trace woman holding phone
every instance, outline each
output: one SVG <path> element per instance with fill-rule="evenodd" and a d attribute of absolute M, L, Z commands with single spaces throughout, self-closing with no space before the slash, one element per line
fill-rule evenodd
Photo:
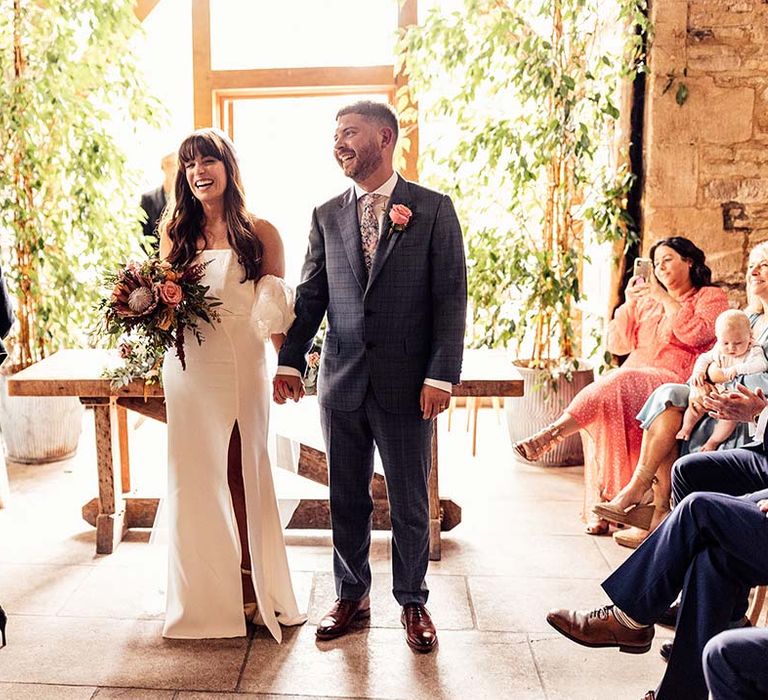
<path fill-rule="evenodd" d="M 630 481 L 609 503 L 597 505 L 594 510 L 607 520 L 633 526 L 615 535 L 615 539 L 625 546 L 636 547 L 657 527 L 669 509 L 671 490 L 671 466 L 678 456 L 697 451 L 710 439 L 717 421 L 704 413 L 687 440 L 678 440 L 677 436 L 682 422 L 683 412 L 688 405 L 690 386 L 682 383 L 667 383 L 653 390 L 637 416 L 643 434 L 640 458 Z M 768 353 L 768 242 L 761 242 L 750 251 L 745 284 L 749 303 L 745 310 L 749 318 L 753 341 Z M 742 422 L 717 449 L 730 449 L 738 447 L 750 441 L 749 426 Z M 768 372 L 737 376 L 736 381 L 753 391 L 760 389 L 768 395 Z M 712 383 L 727 381 L 725 374 L 713 362 L 705 372 Z M 650 510 L 642 505 L 643 496 L 652 485 L 656 507 Z"/>
<path fill-rule="evenodd" d="M 711 271 L 706 265 L 704 252 L 685 237 L 669 237 L 657 241 L 650 250 L 653 274 L 640 263 L 637 271 L 645 274 L 631 276 L 625 291 L 625 302 L 618 307 L 607 331 L 607 348 L 612 354 L 628 356 L 622 366 L 607 373 L 579 393 L 556 421 L 534 435 L 513 445 L 517 454 L 527 461 L 534 461 L 568 436 L 580 430 L 584 447 L 585 471 L 585 514 L 597 503 L 613 498 L 629 481 L 640 454 L 642 432 L 636 417 L 646 399 L 656 387 L 669 382 L 684 382 L 690 374 L 695 358 L 714 344 L 714 321 L 728 306 L 725 292 L 711 283 Z M 609 526 L 607 521 L 591 516 L 587 522 L 587 533 L 606 534 Z"/>

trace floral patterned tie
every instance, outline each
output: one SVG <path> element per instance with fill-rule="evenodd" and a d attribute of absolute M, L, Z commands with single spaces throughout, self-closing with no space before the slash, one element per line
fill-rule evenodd
<path fill-rule="evenodd" d="M 360 198 L 363 206 L 360 226 L 362 246 L 366 268 L 370 271 L 374 254 L 379 240 L 379 223 L 374 209 L 377 202 L 385 197 L 380 194 L 365 194 Z"/>

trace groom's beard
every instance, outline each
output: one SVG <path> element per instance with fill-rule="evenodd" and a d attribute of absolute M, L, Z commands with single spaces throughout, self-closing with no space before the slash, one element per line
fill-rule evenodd
<path fill-rule="evenodd" d="M 381 152 L 377 146 L 375 141 L 370 141 L 369 143 L 355 151 L 355 158 L 345 163 L 336 155 L 337 161 L 342 168 L 344 174 L 352 179 L 356 182 L 360 182 L 365 180 L 382 165 L 383 159 Z"/>

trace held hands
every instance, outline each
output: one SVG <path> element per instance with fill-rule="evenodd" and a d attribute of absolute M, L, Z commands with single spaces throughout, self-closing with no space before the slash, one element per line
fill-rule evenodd
<path fill-rule="evenodd" d="M 451 397 L 450 393 L 429 385 L 425 384 L 422 387 L 420 397 L 420 407 L 422 411 L 422 416 L 425 421 L 434 418 L 448 407 Z"/>
<path fill-rule="evenodd" d="M 764 499 L 759 501 L 756 504 L 760 511 L 766 514 L 766 517 L 768 517 L 768 500 Z"/>
<path fill-rule="evenodd" d="M 720 420 L 729 420 L 741 422 L 751 422 L 768 404 L 762 390 L 758 388 L 755 393 L 742 385 L 737 385 L 737 390 L 725 392 L 719 394 L 713 393 L 703 399 L 704 405 L 711 417 Z"/>
<path fill-rule="evenodd" d="M 297 403 L 305 394 L 303 382 L 301 378 L 297 376 L 282 374 L 276 374 L 273 380 L 273 400 L 278 404 L 284 404 L 290 398 Z"/>

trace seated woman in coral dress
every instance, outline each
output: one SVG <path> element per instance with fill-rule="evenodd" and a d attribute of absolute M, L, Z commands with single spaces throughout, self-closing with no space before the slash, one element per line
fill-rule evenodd
<path fill-rule="evenodd" d="M 609 503 L 596 506 L 595 510 L 608 520 L 634 526 L 627 530 L 616 533 L 614 537 L 618 543 L 633 548 L 639 545 L 658 525 L 668 512 L 671 493 L 671 466 L 679 456 L 701 449 L 711 437 L 717 421 L 704 414 L 686 441 L 676 439 L 682 424 L 683 413 L 689 401 L 690 386 L 680 383 L 669 383 L 659 387 L 650 395 L 637 416 L 643 431 L 641 455 L 636 469 L 630 481 Z M 746 277 L 746 286 L 749 303 L 747 309 L 754 342 L 768 351 L 768 241 L 755 245 L 750 254 Z M 747 424 L 739 424 L 728 438 L 720 444 L 718 449 L 732 449 L 750 441 Z M 740 375 L 735 381 L 754 391 L 759 388 L 768 395 L 768 373 Z M 707 369 L 707 377 L 714 384 L 728 379 L 713 363 Z M 648 508 L 642 503 L 644 496 L 652 486 L 654 507 Z"/>
<path fill-rule="evenodd" d="M 630 479 L 639 457 L 642 434 L 636 416 L 646 399 L 656 387 L 668 382 L 684 382 L 689 375 L 696 357 L 713 346 L 715 318 L 728 306 L 725 292 L 711 284 L 711 270 L 706 266 L 704 252 L 684 237 L 669 237 L 656 242 L 649 252 L 654 264 L 654 274 L 648 282 L 639 277 L 630 278 L 625 292 L 626 300 L 617 310 L 608 330 L 607 347 L 613 354 L 629 355 L 622 366 L 606 374 L 580 392 L 557 420 L 536 434 L 515 444 L 514 449 L 524 459 L 533 461 L 569 435 L 580 430 L 585 450 L 585 473 L 586 513 L 595 502 L 613 498 Z M 586 531 L 591 534 L 605 534 L 608 530 L 608 522 L 590 517 Z"/>

